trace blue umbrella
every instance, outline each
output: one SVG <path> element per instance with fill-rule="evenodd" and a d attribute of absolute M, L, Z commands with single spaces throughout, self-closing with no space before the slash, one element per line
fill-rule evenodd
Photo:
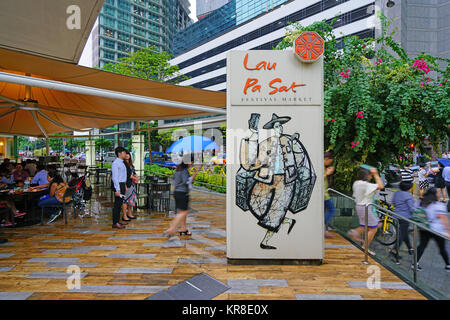
<path fill-rule="evenodd" d="M 197 135 L 192 135 L 190 136 L 184 137 L 180 139 L 175 142 L 167 149 L 166 153 L 196 152 L 204 150 L 219 149 L 219 146 L 213 141 L 209 138 Z"/>

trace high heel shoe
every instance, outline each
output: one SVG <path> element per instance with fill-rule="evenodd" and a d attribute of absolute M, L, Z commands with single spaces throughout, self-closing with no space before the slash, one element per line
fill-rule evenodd
<path fill-rule="evenodd" d="M 132 220 L 130 219 L 123 219 L 122 217 L 122 221 L 129 222 Z"/>
<path fill-rule="evenodd" d="M 138 217 L 135 216 L 131 217 L 127 215 L 128 218 L 131 219 L 136 219 Z"/>
<path fill-rule="evenodd" d="M 193 233 L 189 232 L 190 231 L 186 229 L 186 231 L 179 231 L 180 236 L 184 235 L 182 234 L 189 236 L 193 235 L 191 234 Z"/>

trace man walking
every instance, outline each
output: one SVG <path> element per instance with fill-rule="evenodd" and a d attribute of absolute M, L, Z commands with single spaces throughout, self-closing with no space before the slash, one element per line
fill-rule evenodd
<path fill-rule="evenodd" d="M 117 158 L 114 161 L 111 166 L 112 174 L 112 179 L 115 198 L 112 218 L 113 220 L 113 228 L 121 229 L 125 229 L 126 222 L 120 222 L 120 214 L 122 207 L 124 196 L 126 192 L 126 187 L 127 173 L 124 161 L 126 154 L 126 149 L 120 146 L 115 149 L 115 154 Z"/>

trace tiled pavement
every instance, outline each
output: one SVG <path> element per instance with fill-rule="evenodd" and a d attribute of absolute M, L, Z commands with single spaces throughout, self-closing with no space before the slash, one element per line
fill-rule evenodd
<path fill-rule="evenodd" d="M 228 265 L 226 258 L 225 196 L 193 191 L 191 205 L 194 210 L 187 221 L 193 236 L 178 236 L 167 240 L 162 234 L 172 219 L 162 214 L 149 214 L 141 209 L 138 219 L 133 221 L 125 230 L 112 230 L 110 224 L 111 208 L 107 198 L 99 198 L 105 205 L 101 215 L 95 219 L 70 217 L 67 227 L 60 220 L 49 226 L 34 226 L 23 228 L 5 229 L 1 237 L 9 238 L 9 242 L 0 246 L 0 299 L 133 299 L 142 300 L 173 286 L 200 273 L 206 273 L 230 288 L 213 299 L 282 299 L 286 300 L 337 299 L 423 299 L 425 298 L 371 259 L 372 264 L 380 268 L 381 281 L 379 290 L 367 288 L 368 266 L 363 264 L 363 253 L 337 234 L 331 239 L 326 239 L 324 263 L 320 266 L 270 265 Z M 79 266 L 81 288 L 68 289 L 67 280 L 72 273 L 67 271 L 70 266 Z"/>

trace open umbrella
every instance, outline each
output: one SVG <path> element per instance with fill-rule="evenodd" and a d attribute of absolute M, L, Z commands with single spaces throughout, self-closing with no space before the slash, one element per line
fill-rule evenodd
<path fill-rule="evenodd" d="M 206 137 L 201 136 L 197 135 L 193 135 L 185 137 L 180 139 L 175 142 L 168 148 L 166 152 L 168 153 L 197 152 L 205 150 L 215 149 L 219 149 L 219 146 L 212 140 Z"/>

